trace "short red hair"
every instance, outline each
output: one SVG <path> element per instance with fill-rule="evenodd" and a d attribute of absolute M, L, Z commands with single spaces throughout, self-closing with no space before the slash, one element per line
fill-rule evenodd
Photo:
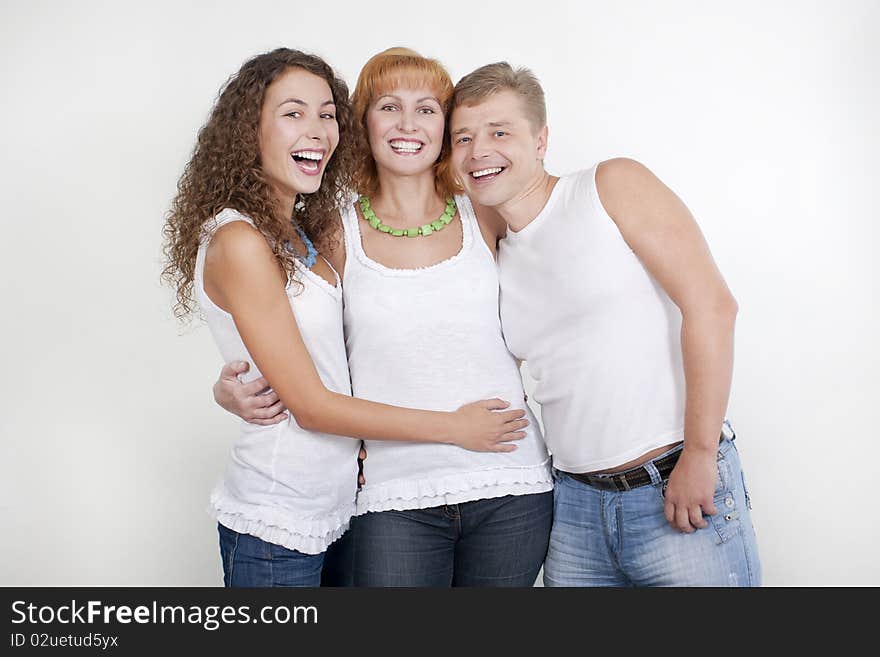
<path fill-rule="evenodd" d="M 374 55 L 361 70 L 351 99 L 355 117 L 360 123 L 366 135 L 366 116 L 370 105 L 376 98 L 397 88 L 410 89 L 428 87 L 434 92 L 441 106 L 444 118 L 448 119 L 454 88 L 450 75 L 438 60 L 426 58 L 409 48 L 393 47 Z M 363 140 L 360 145 L 354 176 L 354 184 L 360 194 L 375 195 L 379 188 L 378 172 L 367 140 Z M 434 167 L 436 189 L 443 196 L 449 196 L 457 189 L 450 168 L 450 146 L 449 141 L 445 135 L 440 155 Z"/>

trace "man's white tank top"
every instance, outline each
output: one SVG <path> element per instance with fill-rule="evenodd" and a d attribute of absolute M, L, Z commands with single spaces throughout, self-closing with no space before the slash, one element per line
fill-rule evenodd
<path fill-rule="evenodd" d="M 360 442 L 350 438 L 308 431 L 301 429 L 291 414 L 285 422 L 271 426 L 260 426 L 241 421 L 239 438 L 234 443 L 224 477 L 212 492 L 209 513 L 225 526 L 240 533 L 250 534 L 269 542 L 310 554 L 320 553 L 346 530 L 354 513 L 358 471 L 357 456 Z M 351 395 L 342 324 L 342 294 L 338 275 L 336 287 L 298 264 L 287 289 L 291 307 L 304 342 L 324 385 L 336 393 Z M 212 302 L 204 290 L 203 277 L 206 249 L 217 229 L 233 220 L 254 224 L 250 218 L 234 210 L 225 209 L 206 225 L 196 260 L 194 283 L 196 296 L 224 361 L 243 360 L 252 363 L 249 372 L 241 379 L 246 382 L 261 376 L 236 329 L 232 316 Z"/>
<path fill-rule="evenodd" d="M 510 401 L 510 408 L 526 408 L 518 366 L 504 344 L 498 311 L 498 277 L 494 258 L 482 238 L 471 205 L 465 196 L 456 196 L 463 233 L 461 252 L 435 265 L 414 269 L 391 269 L 371 259 L 364 253 L 355 205 L 349 202 L 341 212 L 345 234 L 346 260 L 343 289 L 346 342 L 354 396 L 403 407 L 450 412 L 469 402 L 496 397 Z M 509 453 L 479 453 L 448 444 L 365 441 L 368 456 L 363 465 L 366 484 L 358 495 L 358 512 L 418 509 L 514 494 L 540 493 L 553 489 L 548 456 L 535 418 L 528 412 L 527 438 L 516 442 L 518 449 Z"/>
<path fill-rule="evenodd" d="M 540 404 L 547 444 L 557 469 L 578 473 L 613 468 L 654 449 L 683 439 L 685 387 L 681 345 L 681 312 L 632 251 L 599 200 L 593 168 L 560 178 L 541 213 L 519 232 L 509 231 L 499 245 L 499 270 L 501 289 L 501 318 L 510 352 L 527 362 L 528 370 L 536 381 L 534 400 Z"/>

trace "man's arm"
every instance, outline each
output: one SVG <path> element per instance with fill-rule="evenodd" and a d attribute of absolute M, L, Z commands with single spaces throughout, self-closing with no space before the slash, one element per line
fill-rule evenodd
<path fill-rule="evenodd" d="M 595 176 L 601 202 L 636 255 L 682 312 L 681 340 L 686 388 L 684 450 L 670 477 L 666 493 L 665 517 L 675 528 L 688 533 L 707 525 L 702 516 L 716 514 L 713 497 L 717 473 L 716 457 L 721 426 L 726 412 L 732 376 L 736 302 L 722 277 L 694 218 L 681 200 L 642 164 L 629 159 L 616 159 L 601 163 Z"/>

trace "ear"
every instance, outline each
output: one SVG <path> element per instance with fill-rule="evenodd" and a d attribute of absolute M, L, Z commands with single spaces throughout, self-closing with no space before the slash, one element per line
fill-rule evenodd
<path fill-rule="evenodd" d="M 544 160 L 546 153 L 548 142 L 548 126 L 545 124 L 537 134 L 536 145 L 536 151 L 537 159 Z"/>

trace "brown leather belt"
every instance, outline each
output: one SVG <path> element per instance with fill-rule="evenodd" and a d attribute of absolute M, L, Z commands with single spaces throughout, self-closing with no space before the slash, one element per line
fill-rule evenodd
<path fill-rule="evenodd" d="M 648 463 L 653 463 L 659 474 L 662 481 L 668 479 L 680 456 L 683 445 L 679 445 L 671 452 L 633 468 L 617 473 L 597 474 L 575 473 L 560 471 L 567 476 L 595 488 L 620 492 L 651 484 L 651 473 L 644 467 Z M 727 438 L 734 440 L 735 434 L 729 423 L 725 420 L 720 437 L 719 442 Z"/>

